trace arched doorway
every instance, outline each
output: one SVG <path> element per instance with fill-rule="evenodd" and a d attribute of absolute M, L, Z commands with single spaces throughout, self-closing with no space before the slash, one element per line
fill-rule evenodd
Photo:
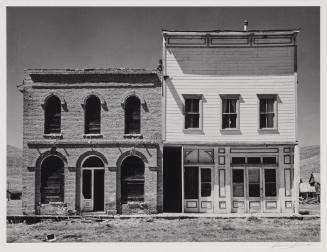
<path fill-rule="evenodd" d="M 50 202 L 64 202 L 64 163 L 59 157 L 55 156 L 50 156 L 44 159 L 41 165 L 41 186 L 40 190 L 41 196 L 41 203 L 46 204 Z"/>
<path fill-rule="evenodd" d="M 81 201 L 82 211 L 104 211 L 104 165 L 101 159 L 95 156 L 93 156 L 88 158 L 84 161 L 82 165 L 81 187 Z"/>
<path fill-rule="evenodd" d="M 121 168 L 121 200 L 123 204 L 129 202 L 144 202 L 144 163 L 139 157 L 135 156 L 129 156 L 122 161 Z"/>

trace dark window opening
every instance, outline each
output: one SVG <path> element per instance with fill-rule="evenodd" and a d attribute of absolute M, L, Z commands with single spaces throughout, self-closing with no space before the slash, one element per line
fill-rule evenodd
<path fill-rule="evenodd" d="M 184 198 L 187 199 L 198 199 L 199 194 L 198 193 L 199 180 L 198 173 L 198 167 L 192 167 L 194 166 L 190 167 L 184 167 Z"/>
<path fill-rule="evenodd" d="M 222 116 L 222 127 L 223 129 L 230 128 L 237 128 L 237 100 L 235 99 L 223 99 L 223 104 L 222 109 L 223 107 Z"/>
<path fill-rule="evenodd" d="M 125 134 L 140 134 L 140 122 L 141 124 L 140 117 L 141 119 L 140 101 L 137 97 L 133 96 L 132 96 L 128 98 L 127 99 L 125 103 Z"/>
<path fill-rule="evenodd" d="M 10 193 L 10 200 L 21 200 L 22 193 L 20 192 L 16 192 L 18 193 Z"/>
<path fill-rule="evenodd" d="M 234 169 L 232 172 L 233 190 L 233 197 L 244 197 L 244 171 L 240 169 Z"/>
<path fill-rule="evenodd" d="M 263 164 L 276 164 L 277 162 L 276 161 L 276 157 L 263 157 Z"/>
<path fill-rule="evenodd" d="M 277 196 L 276 181 L 276 170 L 274 169 L 266 169 L 264 170 L 265 186 L 265 196 Z"/>
<path fill-rule="evenodd" d="M 260 128 L 274 128 L 274 119 L 275 115 L 274 108 L 275 99 L 269 98 L 261 98 L 260 101 Z"/>
<path fill-rule="evenodd" d="M 200 111 L 199 107 L 200 101 L 199 99 L 185 99 L 185 129 L 192 128 L 199 128 L 200 126 Z"/>
<path fill-rule="evenodd" d="M 232 164 L 245 164 L 245 157 L 232 157 Z"/>
<path fill-rule="evenodd" d="M 88 159 L 84 161 L 83 166 L 84 167 L 104 167 L 104 165 L 102 161 L 98 157 L 92 156 L 94 157 L 89 157 Z"/>
<path fill-rule="evenodd" d="M 260 157 L 248 157 L 247 159 L 247 163 L 250 164 L 260 164 L 261 162 L 261 161 Z"/>
<path fill-rule="evenodd" d="M 40 187 L 41 195 L 41 203 L 58 202 L 64 202 L 64 165 L 61 159 L 53 156 L 46 158 L 42 163 L 41 168 L 41 189 Z"/>
<path fill-rule="evenodd" d="M 86 100 L 85 107 L 85 134 L 100 134 L 101 111 L 100 101 L 98 97 L 97 97 L 93 95 Z"/>
<path fill-rule="evenodd" d="M 201 197 L 210 197 L 211 195 L 211 179 L 212 181 L 211 174 L 211 169 L 209 168 L 202 168 L 201 171 Z"/>
<path fill-rule="evenodd" d="M 83 170 L 83 179 L 82 192 L 85 199 L 91 199 L 92 195 L 92 171 L 90 170 Z"/>
<path fill-rule="evenodd" d="M 44 133 L 46 134 L 59 133 L 61 132 L 61 103 L 59 98 L 55 96 L 50 96 L 47 100 L 45 104 L 45 128 Z"/>
<path fill-rule="evenodd" d="M 125 203 L 133 201 L 144 201 L 144 164 L 142 160 L 137 157 L 133 156 L 131 157 L 127 157 L 123 162 L 121 168 L 121 172 L 122 194 L 122 203 Z"/>

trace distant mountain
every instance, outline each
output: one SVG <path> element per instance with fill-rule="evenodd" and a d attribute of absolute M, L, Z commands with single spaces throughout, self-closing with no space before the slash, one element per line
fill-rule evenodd
<path fill-rule="evenodd" d="M 301 177 L 303 181 L 308 181 L 311 173 L 314 172 L 320 172 L 320 147 L 319 145 L 315 145 L 313 146 L 309 146 L 301 147 L 300 152 L 300 164 L 301 162 L 300 168 L 301 166 L 300 173 L 300 177 Z"/>
<path fill-rule="evenodd" d="M 22 190 L 22 167 L 23 165 L 22 150 L 16 147 L 11 146 L 7 144 L 7 183 L 8 189 L 18 190 Z"/>

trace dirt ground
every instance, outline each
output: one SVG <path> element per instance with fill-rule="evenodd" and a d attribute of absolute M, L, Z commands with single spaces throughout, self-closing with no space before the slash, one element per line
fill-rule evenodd
<path fill-rule="evenodd" d="M 303 220 L 289 219 L 270 219 L 260 218 L 236 219 L 215 219 L 207 218 L 166 220 L 168 219 L 154 219 L 149 217 L 145 219 L 122 219 L 106 220 L 99 222 L 92 220 L 82 219 L 53 222 L 55 221 L 45 221 L 30 225 L 22 223 L 16 224 L 7 224 L 7 242 L 44 242 L 46 235 L 55 234 L 55 242 L 139 242 L 143 241 L 152 242 L 179 242 L 202 241 L 210 242 L 227 241 L 247 241 L 252 242 L 285 241 L 294 242 L 298 241 L 305 242 L 316 242 L 320 241 L 320 219 Z"/>

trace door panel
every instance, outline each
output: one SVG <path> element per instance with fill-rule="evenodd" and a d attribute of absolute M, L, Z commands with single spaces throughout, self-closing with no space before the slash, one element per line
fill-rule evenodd
<path fill-rule="evenodd" d="M 199 210 L 199 168 L 194 166 L 190 166 L 188 167 L 184 167 L 184 198 L 185 212 L 198 212 Z"/>
<path fill-rule="evenodd" d="M 245 182 L 244 169 L 242 168 L 238 168 L 236 169 L 232 169 L 232 212 L 243 213 L 245 212 Z"/>
<path fill-rule="evenodd" d="M 92 194 L 93 196 L 92 183 L 93 178 L 92 174 L 92 170 L 82 170 L 82 203 L 83 211 L 92 211 L 93 209 L 93 199 Z"/>
<path fill-rule="evenodd" d="M 93 210 L 96 211 L 103 211 L 104 209 L 104 170 L 94 170 L 94 206 Z"/>
<path fill-rule="evenodd" d="M 212 170 L 211 168 L 207 168 L 201 167 L 200 170 L 200 205 L 199 203 L 200 212 L 212 212 L 213 210 L 213 202 L 212 197 L 213 199 L 212 192 L 213 194 L 212 185 Z"/>
<path fill-rule="evenodd" d="M 247 204 L 247 208 L 248 212 L 261 212 L 262 210 L 262 202 L 261 191 L 262 193 L 261 186 L 261 175 L 260 168 L 247 168 L 247 184 L 248 188 L 247 193 L 248 193 Z"/>
<path fill-rule="evenodd" d="M 264 211 L 267 212 L 274 212 L 278 211 L 278 201 L 277 182 L 277 178 L 276 169 L 274 168 L 264 168 L 263 183 L 263 197 Z"/>

